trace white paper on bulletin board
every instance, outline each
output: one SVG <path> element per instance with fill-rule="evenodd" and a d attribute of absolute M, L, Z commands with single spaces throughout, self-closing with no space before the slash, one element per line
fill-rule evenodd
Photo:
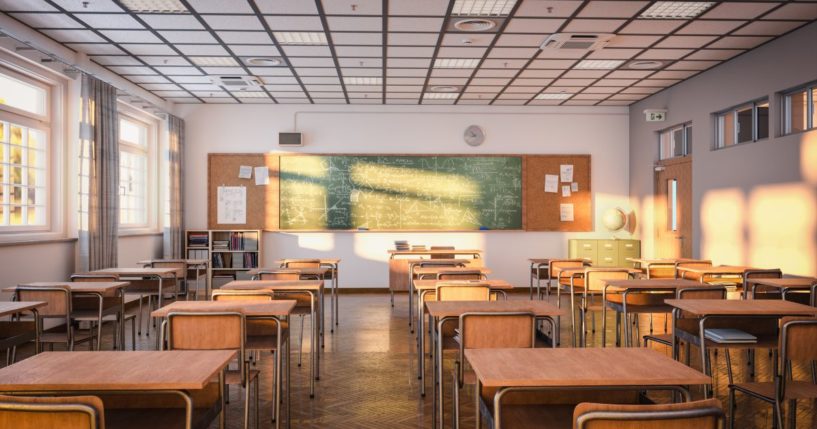
<path fill-rule="evenodd" d="M 217 224 L 246 224 L 246 187 L 242 186 L 219 186 L 217 193 Z"/>
<path fill-rule="evenodd" d="M 564 203 L 560 205 L 560 221 L 565 222 L 574 222 L 574 205 L 571 203 Z"/>

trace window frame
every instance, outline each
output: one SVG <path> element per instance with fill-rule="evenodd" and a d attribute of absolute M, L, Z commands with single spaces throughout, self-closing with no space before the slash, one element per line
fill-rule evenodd
<path fill-rule="evenodd" d="M 781 105 L 782 117 L 781 136 L 793 135 L 811 131 L 817 129 L 817 112 L 814 107 L 817 102 L 816 96 L 817 90 L 817 81 L 813 81 L 803 85 L 781 92 Z M 795 131 L 791 131 L 791 106 L 789 101 L 789 97 L 800 92 L 805 92 L 806 100 L 806 129 Z"/>
<path fill-rule="evenodd" d="M 689 138 L 692 128 L 692 122 L 690 121 L 671 126 L 658 131 L 658 160 L 662 161 L 686 157 L 692 155 L 691 144 Z M 674 139 L 674 133 L 680 130 L 681 131 L 682 139 L 682 155 L 675 155 L 673 150 L 671 156 L 667 157 L 663 157 L 662 150 L 662 136 L 667 132 L 668 137 Z"/>
<path fill-rule="evenodd" d="M 121 217 L 121 195 L 120 199 L 120 209 L 119 236 L 125 236 L 159 232 L 159 222 L 160 194 L 159 190 L 160 180 L 158 176 L 159 154 L 160 143 L 159 138 L 160 120 L 154 116 L 120 100 L 118 104 L 118 110 L 119 120 L 124 119 L 147 127 L 146 140 L 146 147 L 143 151 L 138 149 L 132 144 L 125 142 L 126 151 L 133 153 L 141 152 L 147 154 L 147 171 L 145 179 L 145 224 L 123 224 Z M 123 150 L 123 142 L 120 138 L 118 142 L 121 158 Z"/>
<path fill-rule="evenodd" d="M 28 241 L 34 239 L 50 239 L 64 234 L 62 213 L 64 206 L 61 197 L 64 193 L 57 179 L 62 173 L 63 151 L 57 141 L 62 140 L 64 123 L 59 119 L 64 110 L 63 101 L 65 97 L 66 83 L 56 76 L 50 77 L 26 63 L 18 64 L 18 59 L 8 55 L 0 55 L 0 73 L 45 90 L 45 114 L 40 114 L 6 105 L 0 105 L 0 120 L 13 123 L 27 128 L 41 131 L 45 134 L 46 142 L 44 147 L 45 157 L 44 169 L 45 221 L 43 225 L 3 225 L 0 219 L 0 242 Z"/>
<path fill-rule="evenodd" d="M 761 97 L 714 113 L 715 123 L 715 134 L 713 144 L 710 150 L 720 150 L 745 144 L 757 142 L 763 140 L 767 140 L 769 137 L 770 124 L 767 124 L 767 135 L 764 137 L 759 137 L 759 121 L 758 106 L 765 104 L 769 110 L 771 106 L 768 97 Z M 751 139 L 743 141 L 739 141 L 739 112 L 747 109 L 751 109 Z M 725 127 L 723 123 L 726 119 L 728 115 L 732 115 L 732 144 L 727 145 L 722 143 L 725 139 L 723 133 Z M 769 114 L 766 121 L 770 121 Z"/>

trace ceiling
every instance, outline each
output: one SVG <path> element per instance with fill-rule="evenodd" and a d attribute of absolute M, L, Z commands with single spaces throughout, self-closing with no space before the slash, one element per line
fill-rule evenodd
<path fill-rule="evenodd" d="M 764 2 L 760 1 L 695 3 L 616 0 L 189 0 L 0 0 L 0 11 L 74 50 L 86 53 L 90 59 L 164 99 L 179 103 L 449 104 L 470 105 L 628 105 L 817 19 L 817 1 Z M 598 33 L 615 35 L 601 50 L 539 48 L 545 39 L 553 33 Z M 243 91 L 212 83 L 211 76 L 256 76 L 261 85 Z M 491 19 L 496 26 L 485 32 L 462 32 L 453 23 L 474 15 Z M 680 6 L 703 9 L 698 16 L 686 18 L 644 17 L 659 8 Z M 257 66 L 244 61 L 251 57 L 277 57 L 280 66 Z M 631 61 L 659 61 L 655 69 L 629 68 Z"/>

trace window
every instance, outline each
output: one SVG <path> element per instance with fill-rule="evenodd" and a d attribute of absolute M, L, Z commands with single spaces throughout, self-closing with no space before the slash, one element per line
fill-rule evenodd
<path fill-rule="evenodd" d="M 659 159 L 663 160 L 678 157 L 682 157 L 691 154 L 692 138 L 692 129 L 691 124 L 683 124 L 659 132 Z"/>
<path fill-rule="evenodd" d="M 769 128 L 769 101 L 764 99 L 739 106 L 717 114 L 717 136 L 715 149 L 722 148 L 731 146 L 742 143 L 756 141 L 761 139 L 768 138 Z"/>
<path fill-rule="evenodd" d="M 148 170 L 150 147 L 149 140 L 150 126 L 133 118 L 120 114 L 119 127 L 120 169 L 120 184 L 119 188 L 120 202 L 120 224 L 124 227 L 147 227 L 149 222 L 148 210 L 149 206 L 148 179 Z"/>
<path fill-rule="evenodd" d="M 669 230 L 674 232 L 678 230 L 678 218 L 677 213 L 678 207 L 677 184 L 677 179 L 669 179 L 667 182 L 668 200 L 668 204 L 667 211 L 668 209 L 669 218 L 667 223 Z"/>
<path fill-rule="evenodd" d="M 784 104 L 783 108 L 784 112 L 784 134 L 790 134 L 805 131 L 817 127 L 817 82 L 810 85 L 788 93 L 784 95 L 783 100 Z"/>
<path fill-rule="evenodd" d="M 51 130 L 49 102 L 51 95 L 51 86 L 7 68 L 0 67 L 0 231 L 15 232 L 33 230 L 47 230 L 49 226 L 49 189 L 48 174 Z"/>

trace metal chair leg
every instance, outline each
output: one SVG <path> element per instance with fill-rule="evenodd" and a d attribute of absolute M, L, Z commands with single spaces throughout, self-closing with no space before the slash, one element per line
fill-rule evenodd
<path fill-rule="evenodd" d="M 729 416 L 728 429 L 734 429 L 735 417 L 736 406 L 735 401 L 735 390 L 731 388 L 729 390 L 729 401 L 728 405 L 729 409 Z"/>
<path fill-rule="evenodd" d="M 300 324 L 299 347 L 299 352 L 297 366 L 300 367 L 302 363 L 303 338 L 304 326 L 304 321 L 305 315 L 300 315 Z M 316 353 L 316 351 L 312 349 L 311 353 Z M 313 323 L 313 322 L 310 315 L 310 322 Z"/>

